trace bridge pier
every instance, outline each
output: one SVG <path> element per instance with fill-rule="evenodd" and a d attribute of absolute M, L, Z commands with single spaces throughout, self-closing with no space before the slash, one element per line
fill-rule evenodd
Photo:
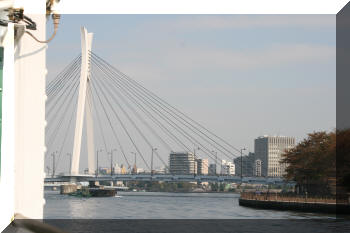
<path fill-rule="evenodd" d="M 95 153 L 94 149 L 93 130 L 92 110 L 90 105 L 85 103 L 91 98 L 87 93 L 87 89 L 90 84 L 90 58 L 91 46 L 93 34 L 87 32 L 86 28 L 82 27 L 81 30 L 81 44 L 82 48 L 81 69 L 79 90 L 77 107 L 76 122 L 74 134 L 73 154 L 72 157 L 71 174 L 75 175 L 79 175 L 79 165 L 81 150 L 84 116 L 85 112 L 86 118 L 87 141 L 88 163 L 88 173 L 93 174 L 95 169 L 94 158 Z"/>

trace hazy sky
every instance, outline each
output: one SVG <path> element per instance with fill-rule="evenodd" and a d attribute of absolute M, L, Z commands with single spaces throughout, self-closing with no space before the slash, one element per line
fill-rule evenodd
<path fill-rule="evenodd" d="M 48 80 L 52 79 L 71 60 L 80 53 L 80 26 L 85 26 L 89 31 L 94 33 L 93 51 L 161 97 L 239 148 L 247 147 L 250 151 L 254 151 L 254 138 L 264 134 L 294 136 L 298 141 L 314 130 L 330 130 L 336 127 L 335 109 L 336 97 L 336 78 L 335 15 L 63 15 L 56 38 L 49 44 L 47 54 Z M 51 20 L 48 24 L 48 34 L 52 27 Z"/>

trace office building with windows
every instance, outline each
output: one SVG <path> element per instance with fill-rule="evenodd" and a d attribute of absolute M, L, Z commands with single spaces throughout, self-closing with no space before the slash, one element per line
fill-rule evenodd
<path fill-rule="evenodd" d="M 197 174 L 197 162 L 193 153 L 191 152 L 171 152 L 169 158 L 169 171 L 171 174 L 178 175 L 182 175 Z"/>
<path fill-rule="evenodd" d="M 281 155 L 286 151 L 294 147 L 295 145 L 295 137 L 277 136 L 269 136 L 265 135 L 255 139 L 254 148 L 255 152 L 254 171 L 255 175 L 259 176 L 276 177 L 282 177 L 285 173 L 285 169 L 287 165 L 281 162 L 282 157 Z"/>
<path fill-rule="evenodd" d="M 241 172 L 243 172 L 243 176 L 247 177 L 251 177 L 254 176 L 254 170 L 255 154 L 251 152 L 249 152 L 248 155 L 246 155 L 242 156 L 242 159 L 239 155 L 238 157 L 234 159 L 235 169 L 235 175 L 240 176 L 241 176 Z M 242 170 L 241 168 L 241 163 L 243 168 Z"/>
<path fill-rule="evenodd" d="M 235 175 L 235 165 L 231 162 L 223 160 L 222 159 L 221 168 L 221 174 L 224 175 Z"/>
<path fill-rule="evenodd" d="M 217 174 L 216 170 L 217 172 L 216 165 L 217 164 L 211 164 L 209 165 L 208 174 L 211 175 L 216 175 Z"/>
<path fill-rule="evenodd" d="M 209 165 L 208 159 L 197 159 L 197 174 L 200 175 L 208 175 L 208 171 Z"/>

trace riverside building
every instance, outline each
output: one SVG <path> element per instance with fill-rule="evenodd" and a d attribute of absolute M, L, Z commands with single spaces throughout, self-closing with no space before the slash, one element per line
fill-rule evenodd
<path fill-rule="evenodd" d="M 211 164 L 209 165 L 208 174 L 211 175 L 216 175 L 217 174 L 216 169 L 216 164 Z"/>
<path fill-rule="evenodd" d="M 231 162 L 224 160 L 222 160 L 221 167 L 221 174 L 224 175 L 235 175 L 235 165 Z"/>
<path fill-rule="evenodd" d="M 285 173 L 286 164 L 281 163 L 281 156 L 285 151 L 290 149 L 295 146 L 295 137 L 277 136 L 269 136 L 265 135 L 255 139 L 254 147 L 255 153 L 255 175 L 259 176 L 278 177 L 282 177 Z"/>
<path fill-rule="evenodd" d="M 208 159 L 197 159 L 197 174 L 200 175 L 208 175 L 208 168 L 209 166 Z"/>
<path fill-rule="evenodd" d="M 197 174 L 197 162 L 193 153 L 191 152 L 171 152 L 169 158 L 169 165 L 170 173 L 176 175 L 182 175 Z"/>
<path fill-rule="evenodd" d="M 248 153 L 250 154 L 240 157 L 239 155 L 238 157 L 234 159 L 235 169 L 235 175 L 240 176 L 241 176 L 241 172 L 243 172 L 243 176 L 250 177 L 255 176 L 254 174 L 254 170 L 255 154 L 251 152 Z M 241 163 L 243 168 L 242 170 L 241 168 Z"/>

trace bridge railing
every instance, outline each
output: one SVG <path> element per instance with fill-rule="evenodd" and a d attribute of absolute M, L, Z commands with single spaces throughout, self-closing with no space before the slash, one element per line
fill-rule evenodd
<path fill-rule="evenodd" d="M 64 182 L 87 181 L 149 181 L 162 181 L 177 182 L 175 181 L 184 182 L 224 182 L 239 183 L 241 182 L 253 184 L 279 184 L 286 183 L 280 178 L 273 178 L 251 177 L 243 177 L 243 179 L 238 176 L 228 176 L 202 175 L 182 175 L 160 174 L 153 174 L 155 175 L 147 174 L 117 174 L 112 176 L 110 175 L 101 175 L 97 177 L 92 175 L 72 176 L 65 176 L 50 178 L 45 178 L 45 182 Z"/>

